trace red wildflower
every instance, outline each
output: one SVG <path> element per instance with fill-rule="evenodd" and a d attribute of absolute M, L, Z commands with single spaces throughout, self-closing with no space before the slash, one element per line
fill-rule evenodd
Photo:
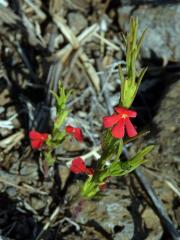
<path fill-rule="evenodd" d="M 81 157 L 77 157 L 79 158 L 75 158 L 72 162 L 70 169 L 70 171 L 76 174 L 83 173 L 90 175 L 93 175 L 94 171 L 93 168 L 87 168 L 84 161 Z"/>
<path fill-rule="evenodd" d="M 45 141 L 48 139 L 48 134 L 46 133 L 41 133 L 33 130 L 29 132 L 29 136 L 31 143 L 32 148 L 35 149 L 40 149 Z"/>
<path fill-rule="evenodd" d="M 138 134 L 135 128 L 132 123 L 131 124 L 130 118 L 134 118 L 137 116 L 137 112 L 125 108 L 119 107 L 115 107 L 115 109 L 116 113 L 110 116 L 105 116 L 103 119 L 103 124 L 105 128 L 111 128 L 112 126 L 112 135 L 116 138 L 123 138 L 125 133 L 125 128 L 127 133 L 127 134 L 129 137 L 133 137 Z"/>
<path fill-rule="evenodd" d="M 71 134 L 77 141 L 82 142 L 83 140 L 83 135 L 81 129 L 79 128 L 72 127 L 71 125 L 67 125 L 65 129 L 67 133 Z"/>

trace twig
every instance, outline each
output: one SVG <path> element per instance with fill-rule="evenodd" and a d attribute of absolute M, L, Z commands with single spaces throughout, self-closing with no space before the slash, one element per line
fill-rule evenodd
<path fill-rule="evenodd" d="M 24 1 L 34 10 L 34 11 L 41 19 L 42 21 L 46 19 L 46 14 L 36 5 L 38 4 L 34 4 L 33 1 L 27 0 Z"/>
<path fill-rule="evenodd" d="M 61 31 L 67 39 L 70 42 L 74 49 L 77 49 L 79 46 L 79 44 L 76 37 L 69 27 L 64 22 L 64 20 L 57 15 L 55 15 L 53 19 L 56 24 Z"/>
<path fill-rule="evenodd" d="M 15 114 L 7 120 L 0 120 L 0 128 L 12 129 L 15 128 L 15 127 L 12 122 L 14 118 L 15 119 L 18 115 L 17 113 Z"/>
<path fill-rule="evenodd" d="M 48 221 L 44 226 L 40 233 L 38 235 L 35 240 L 40 240 L 40 239 L 43 234 L 49 227 L 53 220 L 54 221 L 55 220 L 60 211 L 60 206 L 58 206 L 53 212 Z"/>
<path fill-rule="evenodd" d="M 12 182 L 6 180 L 1 177 L 0 178 L 0 182 L 4 183 L 3 184 L 11 186 L 24 192 L 28 192 L 37 193 L 43 195 L 48 195 L 48 193 L 46 192 L 44 192 L 34 188 L 33 187 L 26 184 L 23 184 L 23 186 L 19 186 L 13 183 L 10 183 Z"/>
<path fill-rule="evenodd" d="M 166 180 L 165 182 L 171 189 L 172 190 L 178 195 L 179 198 L 180 196 L 180 192 L 170 181 Z"/>
<path fill-rule="evenodd" d="M 79 53 L 81 54 L 79 55 L 85 69 L 89 76 L 89 78 L 91 82 L 95 88 L 98 93 L 100 90 L 100 81 L 96 71 L 92 64 L 91 64 L 89 59 L 87 55 L 85 54 L 87 53 L 81 52 L 83 53 Z"/>
<path fill-rule="evenodd" d="M 80 226 L 75 222 L 69 218 L 67 217 L 65 217 L 59 221 L 52 226 L 55 226 L 60 223 L 62 223 L 66 221 L 72 225 L 74 225 L 76 229 L 76 231 L 80 231 Z"/>
<path fill-rule="evenodd" d="M 156 210 L 159 217 L 160 218 L 165 230 L 171 235 L 172 239 L 173 240 L 180 240 L 180 235 L 176 228 L 175 228 L 173 223 L 172 223 L 165 210 L 163 207 L 163 205 L 159 198 L 157 196 L 147 179 L 142 172 L 138 169 L 136 169 L 135 172 L 135 174 L 141 184 L 143 188 L 146 192 L 148 196 L 151 200 Z"/>
<path fill-rule="evenodd" d="M 20 130 L 20 131 L 15 133 L 8 137 L 0 141 L 0 146 L 1 148 L 5 148 L 4 153 L 6 153 L 10 151 L 13 147 L 23 139 L 25 134 L 24 135 L 24 131 Z"/>
<path fill-rule="evenodd" d="M 95 24 L 91 26 L 90 27 L 85 29 L 77 38 L 77 40 L 79 44 L 79 46 L 81 46 L 88 40 L 89 40 L 90 37 L 94 35 L 94 33 L 98 31 L 99 30 L 99 26 L 96 24 Z M 66 62 L 66 61 L 73 49 L 73 46 L 71 44 L 67 44 L 64 48 L 56 53 L 57 60 L 58 59 L 60 59 L 63 63 Z"/>
<path fill-rule="evenodd" d="M 64 87 L 67 88 L 70 77 L 72 75 L 74 68 L 75 65 L 79 56 L 79 55 L 82 51 L 82 50 L 80 47 L 74 54 L 70 60 L 70 64 L 69 64 L 67 73 L 64 79 Z"/>
<path fill-rule="evenodd" d="M 113 49 L 117 51 L 121 50 L 120 49 L 120 47 L 119 47 L 113 43 L 106 39 L 101 35 L 100 35 L 97 33 L 94 34 L 95 36 L 96 37 L 109 46 Z"/>
<path fill-rule="evenodd" d="M 99 159 L 100 158 L 100 154 L 97 152 L 100 151 L 101 147 L 102 146 L 98 146 L 96 147 L 95 147 L 89 152 L 83 155 L 81 155 L 82 158 L 86 160 L 87 159 L 93 157 L 96 159 Z M 73 157 L 58 157 L 58 160 L 62 160 L 67 161 L 67 165 L 68 167 L 70 166 L 73 159 L 71 158 Z"/>

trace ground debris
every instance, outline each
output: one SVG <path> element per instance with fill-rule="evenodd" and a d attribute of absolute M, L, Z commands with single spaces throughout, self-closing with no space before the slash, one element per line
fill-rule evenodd
<path fill-rule="evenodd" d="M 40 0 L 10 1 L 0 1 L 0 239 L 6 240 L 75 239 L 93 240 L 106 239 L 114 240 L 135 238 L 140 239 L 157 239 L 162 236 L 163 230 L 160 221 L 134 177 L 128 178 L 115 178 L 110 181 L 107 192 L 102 200 L 84 201 L 79 200 L 79 191 L 84 177 L 73 177 L 69 170 L 70 163 L 76 156 L 82 156 L 89 164 L 99 158 L 101 153 L 100 138 L 102 131 L 102 117 L 107 115 L 118 104 L 120 83 L 118 69 L 120 63 L 124 68 L 124 45 L 121 34 L 122 29 L 127 30 L 126 22 L 129 17 L 129 7 L 123 8 L 118 1 L 62 0 L 56 0 L 44 1 Z M 177 181 L 179 155 L 178 140 L 179 120 L 171 117 L 178 115 L 177 107 L 179 102 L 179 85 L 175 84 L 167 94 L 153 122 L 160 127 L 157 139 L 159 145 L 151 155 L 147 171 L 143 170 L 150 180 L 176 227 L 179 219 L 179 193 Z M 34 128 L 40 131 L 50 131 L 50 122 L 55 118 L 54 103 L 50 90 L 57 91 L 58 80 L 62 81 L 66 89 L 74 89 L 68 103 L 70 110 L 67 124 L 82 128 L 85 140 L 81 145 L 69 138 L 56 151 L 57 163 L 50 168 L 48 178 L 44 174 L 43 155 L 38 151 L 32 151 L 28 135 L 29 131 Z M 155 13 L 161 29 L 155 37 L 163 35 L 162 41 L 155 42 L 152 47 L 152 39 L 145 41 L 144 56 L 150 58 L 150 50 L 155 51 L 159 57 L 164 59 L 164 66 L 169 60 L 178 61 L 180 54 L 174 36 L 179 30 L 175 24 L 179 17 L 177 13 L 179 5 L 169 7 L 161 6 L 153 8 L 149 5 L 138 8 L 132 11 L 144 19 L 140 23 L 140 28 L 149 27 L 152 34 L 160 29 L 152 27 Z M 146 90 L 156 85 L 159 80 L 152 81 L 148 79 L 141 89 L 141 95 L 146 94 Z M 154 138 L 149 140 L 143 140 L 145 144 L 154 142 Z M 144 14 L 147 10 L 151 12 L 145 19 Z M 132 148 L 132 156 L 134 147 L 143 144 L 138 142 Z M 159 14 L 162 8 L 166 14 Z M 168 28 L 162 22 L 167 22 Z M 139 67 L 144 64 L 139 61 Z M 144 109 L 141 103 L 140 109 Z M 165 15 L 166 19 L 162 21 Z"/>

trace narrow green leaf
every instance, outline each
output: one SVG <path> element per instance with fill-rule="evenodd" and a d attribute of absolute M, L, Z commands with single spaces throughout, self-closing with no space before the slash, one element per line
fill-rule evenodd
<path fill-rule="evenodd" d="M 125 79 L 124 77 L 123 70 L 120 64 L 119 67 L 119 74 L 121 82 L 121 85 Z"/>
<path fill-rule="evenodd" d="M 145 35 L 147 31 L 147 29 L 145 29 L 142 34 L 138 42 L 137 47 L 137 55 L 138 55 L 143 42 L 145 37 Z"/>
<path fill-rule="evenodd" d="M 109 169 L 110 173 L 109 171 L 110 176 L 121 176 L 126 174 L 134 170 L 135 169 L 145 161 L 144 159 L 145 155 L 147 155 L 154 147 L 154 145 L 151 145 L 144 148 L 144 149 L 139 152 L 132 158 L 126 161 L 114 162 L 111 165 Z"/>
<path fill-rule="evenodd" d="M 137 91 L 143 78 L 148 68 L 147 67 L 143 69 L 142 70 L 139 75 L 137 81 Z"/>

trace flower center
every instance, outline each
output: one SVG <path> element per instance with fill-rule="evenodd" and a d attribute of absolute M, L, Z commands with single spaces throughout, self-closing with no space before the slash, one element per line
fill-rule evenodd
<path fill-rule="evenodd" d="M 122 114 L 122 118 L 125 119 L 129 116 L 126 114 Z"/>

